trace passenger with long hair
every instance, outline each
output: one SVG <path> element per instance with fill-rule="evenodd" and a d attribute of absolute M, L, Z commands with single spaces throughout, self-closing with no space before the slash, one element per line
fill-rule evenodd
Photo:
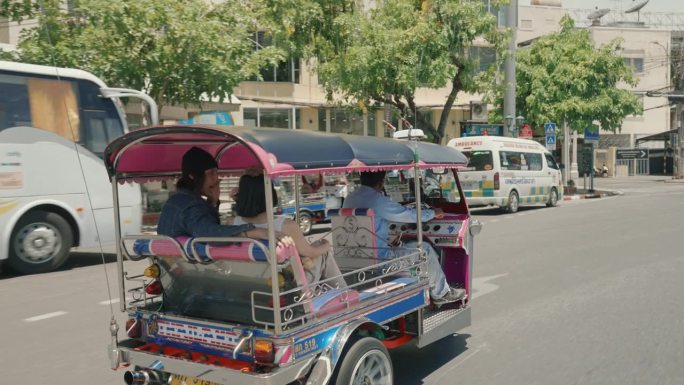
<path fill-rule="evenodd" d="M 280 232 L 292 238 L 307 273 L 307 277 L 310 283 L 325 279 L 330 279 L 329 284 L 334 287 L 345 287 L 346 285 L 339 268 L 333 257 L 327 253 L 332 246 L 325 238 L 313 243 L 308 242 L 297 223 L 287 216 L 276 216 L 274 222 L 275 230 Z M 258 228 L 267 228 L 268 222 L 264 179 L 264 175 L 244 175 L 240 178 L 234 210 L 236 215 L 233 225 L 252 225 Z M 279 204 L 276 192 L 272 187 L 273 203 L 275 207 Z"/>

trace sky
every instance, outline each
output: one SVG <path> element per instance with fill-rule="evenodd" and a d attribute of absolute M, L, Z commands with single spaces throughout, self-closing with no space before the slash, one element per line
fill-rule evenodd
<path fill-rule="evenodd" d="M 598 6 L 599 9 L 604 8 L 627 10 L 633 5 L 640 3 L 644 0 L 562 0 L 562 6 L 565 8 L 569 8 L 592 9 Z M 684 13 L 684 0 L 652 0 L 643 8 L 642 12 L 649 12 L 654 13 L 667 12 Z M 519 0 L 519 5 L 530 5 L 530 0 Z"/>

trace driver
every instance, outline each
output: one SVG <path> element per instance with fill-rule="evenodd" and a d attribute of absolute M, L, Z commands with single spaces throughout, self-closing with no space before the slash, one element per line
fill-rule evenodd
<path fill-rule="evenodd" d="M 406 243 L 407 248 L 394 248 L 387 243 L 389 226 L 389 222 L 415 223 L 417 213 L 415 208 L 405 207 L 393 201 L 383 193 L 386 172 L 360 172 L 360 178 L 361 186 L 346 198 L 343 207 L 348 208 L 369 208 L 373 210 L 375 215 L 375 231 L 378 247 L 378 259 L 388 259 L 405 255 L 411 252 L 410 248 L 417 248 L 417 241 L 411 241 Z M 432 302 L 438 305 L 461 300 L 466 294 L 465 289 L 451 288 L 448 283 L 439 263 L 437 252 L 427 243 L 423 243 L 423 249 L 427 255 L 427 263 L 430 291 Z M 444 213 L 440 208 L 422 210 L 422 222 L 442 217 Z"/>

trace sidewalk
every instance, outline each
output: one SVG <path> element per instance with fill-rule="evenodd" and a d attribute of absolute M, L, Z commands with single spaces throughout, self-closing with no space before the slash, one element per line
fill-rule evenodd
<path fill-rule="evenodd" d="M 590 182 L 587 177 L 585 189 L 585 178 L 578 178 L 576 181 L 577 192 L 574 194 L 569 194 L 563 197 L 564 200 L 586 199 L 608 197 L 606 196 L 622 195 L 636 189 L 641 189 L 655 186 L 676 185 L 684 186 L 684 179 L 674 179 L 670 176 L 660 175 L 640 175 L 636 176 L 616 177 L 600 177 L 594 178 L 594 193 L 588 192 Z"/>
<path fill-rule="evenodd" d="M 563 198 L 564 201 L 572 200 L 585 199 L 592 199 L 601 198 L 618 195 L 622 195 L 622 192 L 618 191 L 595 190 L 591 193 L 587 191 L 578 189 L 576 193 L 571 195 L 564 195 Z"/>

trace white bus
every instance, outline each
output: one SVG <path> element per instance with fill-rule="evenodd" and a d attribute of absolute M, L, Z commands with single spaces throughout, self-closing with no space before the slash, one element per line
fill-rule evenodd
<path fill-rule="evenodd" d="M 459 171 L 459 177 L 469 205 L 474 206 L 496 205 L 510 212 L 516 212 L 520 205 L 545 204 L 551 207 L 556 206 L 563 193 L 563 189 L 560 169 L 551 153 L 539 143 L 531 140 L 493 136 L 476 136 L 452 139 L 448 145 L 456 148 L 469 158 L 468 167 Z"/>
<path fill-rule="evenodd" d="M 17 272 L 27 274 L 51 271 L 63 265 L 72 247 L 91 247 L 114 242 L 114 223 L 111 187 L 101 156 L 108 142 L 128 131 L 121 107 L 110 98 L 121 96 L 137 96 L 149 101 L 149 97 L 134 95 L 137 91 L 108 89 L 100 79 L 85 71 L 0 61 L 0 260 Z M 122 186 L 120 190 L 123 233 L 139 233 L 141 226 L 141 192 L 138 186 Z"/>

